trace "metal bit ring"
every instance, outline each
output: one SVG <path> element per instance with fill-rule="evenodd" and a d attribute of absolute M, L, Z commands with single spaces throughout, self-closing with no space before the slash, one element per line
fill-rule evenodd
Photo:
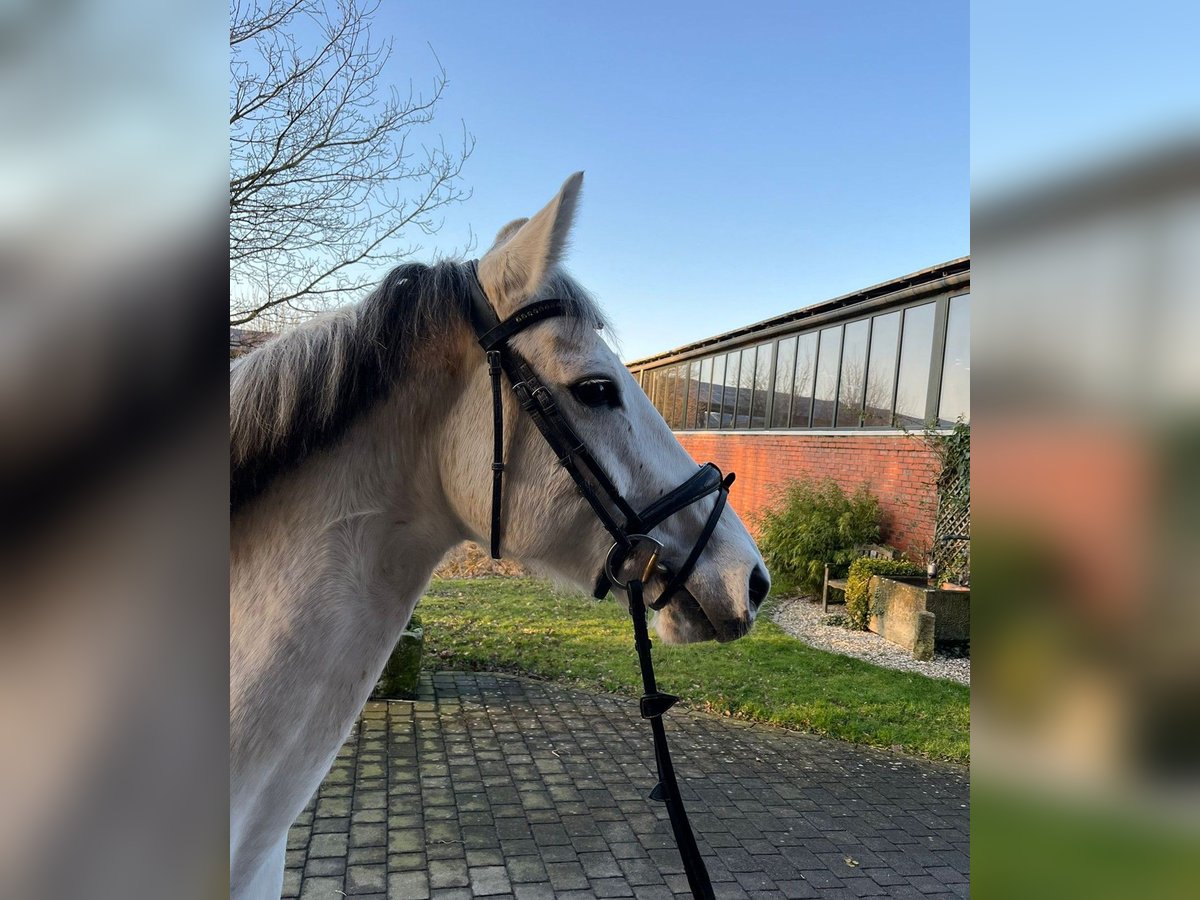
<path fill-rule="evenodd" d="M 622 581 L 615 570 L 623 565 L 627 560 L 629 555 L 641 544 L 649 544 L 652 548 L 649 556 L 641 574 L 640 579 L 643 583 L 647 582 L 659 567 L 659 559 L 663 545 L 653 538 L 643 534 L 633 534 L 628 536 L 629 544 L 628 548 L 622 548 L 619 543 L 614 543 L 608 554 L 605 563 L 605 573 L 611 582 L 622 589 L 628 589 L 628 580 Z M 614 567 L 614 561 L 619 553 L 624 554 L 619 565 Z"/>

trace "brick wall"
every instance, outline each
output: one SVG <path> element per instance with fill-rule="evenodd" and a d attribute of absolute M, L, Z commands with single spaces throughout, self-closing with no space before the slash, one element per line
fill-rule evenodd
<path fill-rule="evenodd" d="M 937 456 L 917 437 L 893 434 L 885 435 L 841 434 L 825 435 L 706 433 L 677 433 L 679 441 L 698 462 L 711 461 L 738 476 L 729 500 L 751 530 L 755 528 L 756 514 L 771 502 L 773 488 L 793 478 L 833 479 L 849 493 L 865 482 L 879 499 L 883 515 L 884 541 L 921 561 L 933 542 L 937 502 L 935 482 L 938 472 Z"/>

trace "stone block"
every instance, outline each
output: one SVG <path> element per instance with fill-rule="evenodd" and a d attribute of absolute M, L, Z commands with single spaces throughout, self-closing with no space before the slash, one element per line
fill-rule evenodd
<path fill-rule="evenodd" d="M 424 635 L 423 628 L 418 619 L 414 617 L 406 630 L 402 633 L 385 666 L 382 675 L 373 695 L 374 698 L 412 700 L 416 699 L 423 652 Z"/>
<path fill-rule="evenodd" d="M 916 659 L 931 660 L 936 645 L 963 645 L 970 640 L 970 592 L 965 590 L 951 590 L 929 585 L 922 579 L 910 579 L 899 577 L 873 576 L 869 585 L 870 601 L 868 628 L 888 640 L 911 651 Z"/>
<path fill-rule="evenodd" d="M 912 650 L 914 659 L 927 661 L 933 659 L 935 643 L 935 626 L 936 618 L 934 614 L 926 610 L 917 613 L 917 622 Z"/>

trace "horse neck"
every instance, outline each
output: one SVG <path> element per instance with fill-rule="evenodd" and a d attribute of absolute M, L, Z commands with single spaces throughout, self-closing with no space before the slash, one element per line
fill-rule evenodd
<path fill-rule="evenodd" d="M 452 346 L 442 342 L 437 351 L 443 358 L 423 366 L 354 423 L 334 446 L 315 453 L 256 498 L 231 521 L 230 621 L 231 833 L 238 859 L 254 860 L 269 852 L 316 788 L 358 714 L 441 556 L 464 535 L 441 487 L 437 441 L 466 383 Z"/>
<path fill-rule="evenodd" d="M 313 693 L 328 693 L 329 714 L 340 717 L 334 731 L 358 710 L 443 553 L 462 538 L 462 529 L 445 498 L 437 468 L 439 455 L 429 444 L 441 432 L 441 421 L 464 386 L 463 376 L 448 365 L 435 364 L 409 379 L 347 431 L 334 447 L 316 453 L 255 501 L 231 523 L 231 662 L 237 691 L 252 708 L 285 701 L 278 691 L 294 691 L 307 707 Z"/>
<path fill-rule="evenodd" d="M 318 571 L 323 584 L 348 579 L 363 588 L 378 575 L 423 582 L 442 552 L 460 538 L 458 525 L 441 490 L 437 448 L 430 445 L 442 431 L 442 423 L 465 384 L 452 367 L 435 362 L 415 372 L 349 429 L 334 446 L 316 453 L 282 479 L 233 522 L 234 564 L 252 563 L 267 553 L 307 561 L 308 577 L 293 577 L 289 595 L 299 594 Z"/>

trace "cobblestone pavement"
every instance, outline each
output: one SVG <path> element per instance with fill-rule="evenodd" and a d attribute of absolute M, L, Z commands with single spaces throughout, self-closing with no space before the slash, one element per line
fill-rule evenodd
<path fill-rule="evenodd" d="M 649 725 L 638 718 L 636 701 L 505 676 L 468 673 L 425 674 L 418 702 L 370 702 L 315 798 L 291 830 L 283 896 L 339 900 L 345 895 L 366 898 L 668 898 L 689 895 L 663 805 L 646 800 L 655 780 Z M 677 710 L 667 714 L 667 727 L 681 786 L 718 897 L 848 898 L 853 897 L 952 898 L 968 896 L 968 780 L 964 770 L 882 754 L 839 742 Z"/>

